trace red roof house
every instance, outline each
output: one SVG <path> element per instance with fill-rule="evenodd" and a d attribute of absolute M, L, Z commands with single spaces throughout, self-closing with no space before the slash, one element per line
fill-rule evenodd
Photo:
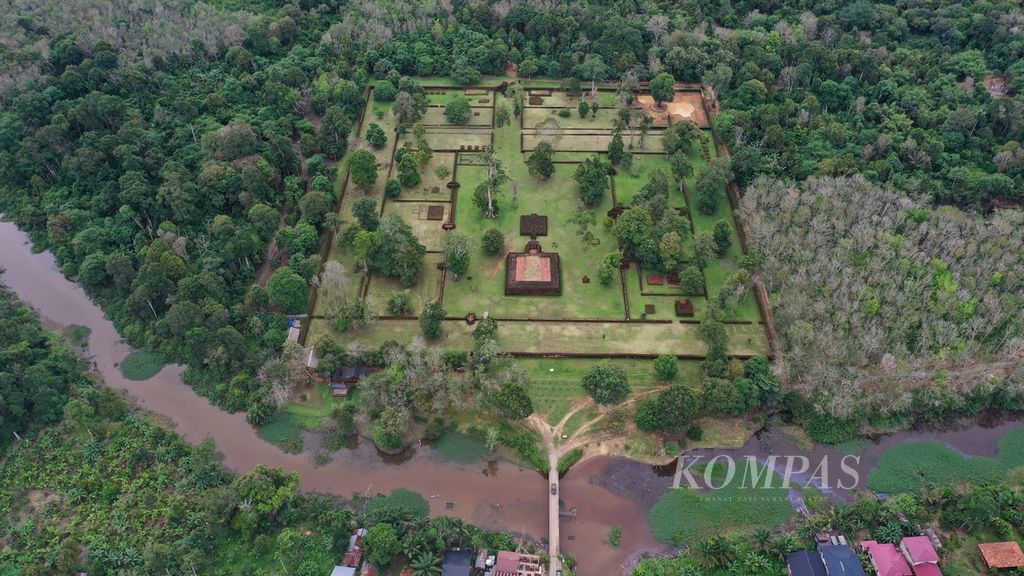
<path fill-rule="evenodd" d="M 978 545 L 979 550 L 986 565 L 991 569 L 999 569 L 1014 568 L 1024 566 L 1024 555 L 1019 544 L 1011 541 L 1011 542 L 986 543 Z"/>
<path fill-rule="evenodd" d="M 494 576 L 516 576 L 518 573 L 520 554 L 516 552 L 504 551 L 499 551 L 497 555 L 496 561 L 493 572 Z"/>
<path fill-rule="evenodd" d="M 878 576 L 913 576 L 914 574 L 907 560 L 896 546 L 892 544 L 879 543 L 873 540 L 869 540 L 860 542 L 860 546 L 870 555 L 872 564 Z"/>
<path fill-rule="evenodd" d="M 930 538 L 926 536 L 905 537 L 901 542 L 900 548 L 913 570 L 914 576 L 942 576 L 941 570 L 938 566 L 939 556 L 932 543 Z"/>

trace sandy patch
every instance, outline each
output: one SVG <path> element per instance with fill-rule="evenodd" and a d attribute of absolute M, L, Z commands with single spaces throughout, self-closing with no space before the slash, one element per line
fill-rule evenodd
<path fill-rule="evenodd" d="M 688 120 L 703 128 L 708 125 L 702 106 L 702 97 L 699 91 L 677 91 L 672 101 L 664 103 L 661 107 L 657 106 L 651 95 L 645 94 L 637 97 L 635 107 L 643 110 L 654 119 L 654 124 L 658 126 L 667 125 L 669 120 L 676 122 Z"/>

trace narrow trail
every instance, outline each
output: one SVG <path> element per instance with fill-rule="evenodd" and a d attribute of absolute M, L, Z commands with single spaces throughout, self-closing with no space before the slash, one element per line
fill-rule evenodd
<path fill-rule="evenodd" d="M 549 424 L 543 417 L 536 413 L 530 415 L 526 422 L 541 436 L 547 455 L 549 470 L 548 474 L 549 484 L 548 522 L 549 528 L 549 576 L 557 576 L 561 570 L 560 543 L 560 507 L 561 489 L 558 468 L 560 459 L 573 450 L 590 444 L 614 439 L 622 435 L 607 431 L 591 435 L 594 426 L 606 416 L 608 408 L 599 407 L 590 397 L 577 400 L 555 425 Z M 581 411 L 594 406 L 598 408 L 598 415 L 581 424 L 564 442 L 559 442 L 562 438 L 564 429 L 573 416 Z M 638 394 L 617 406 L 622 407 L 629 406 L 641 399 L 661 391 L 664 387 L 658 388 Z"/>

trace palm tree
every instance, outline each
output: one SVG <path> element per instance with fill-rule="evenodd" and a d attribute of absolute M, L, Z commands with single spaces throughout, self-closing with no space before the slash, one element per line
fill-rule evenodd
<path fill-rule="evenodd" d="M 752 536 L 754 548 L 757 552 L 766 553 L 771 549 L 773 537 L 772 532 L 767 529 L 762 528 L 754 531 Z"/>
<path fill-rule="evenodd" d="M 724 567 L 731 563 L 736 557 L 734 548 L 728 540 L 721 536 L 715 536 L 703 541 L 700 545 L 699 554 L 701 561 L 706 567 L 715 569 Z"/>
<path fill-rule="evenodd" d="M 410 566 L 413 570 L 413 576 L 436 576 L 441 574 L 441 559 L 431 553 L 427 552 L 421 554 L 410 562 Z"/>

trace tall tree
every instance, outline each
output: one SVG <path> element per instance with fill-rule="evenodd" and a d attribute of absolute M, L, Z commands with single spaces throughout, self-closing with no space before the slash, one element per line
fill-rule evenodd
<path fill-rule="evenodd" d="M 370 151 L 361 149 L 353 153 L 349 161 L 349 170 L 354 184 L 364 192 L 368 192 L 375 185 L 378 175 L 376 159 Z"/>
<path fill-rule="evenodd" d="M 494 218 L 498 212 L 497 197 L 502 187 L 509 179 L 503 164 L 497 157 L 493 150 L 489 148 L 484 154 L 484 161 L 487 172 L 485 180 L 477 188 L 474 195 L 474 201 L 486 218 Z"/>
<path fill-rule="evenodd" d="M 657 106 L 661 107 L 665 102 L 672 101 L 675 96 L 675 78 L 667 72 L 660 72 L 651 80 L 649 86 L 652 98 L 656 101 Z"/>
<path fill-rule="evenodd" d="M 444 258 L 446 272 L 451 275 L 455 281 L 468 270 L 470 261 L 471 247 L 471 242 L 468 236 L 456 231 L 449 231 L 444 237 L 442 241 L 442 250 Z"/>

